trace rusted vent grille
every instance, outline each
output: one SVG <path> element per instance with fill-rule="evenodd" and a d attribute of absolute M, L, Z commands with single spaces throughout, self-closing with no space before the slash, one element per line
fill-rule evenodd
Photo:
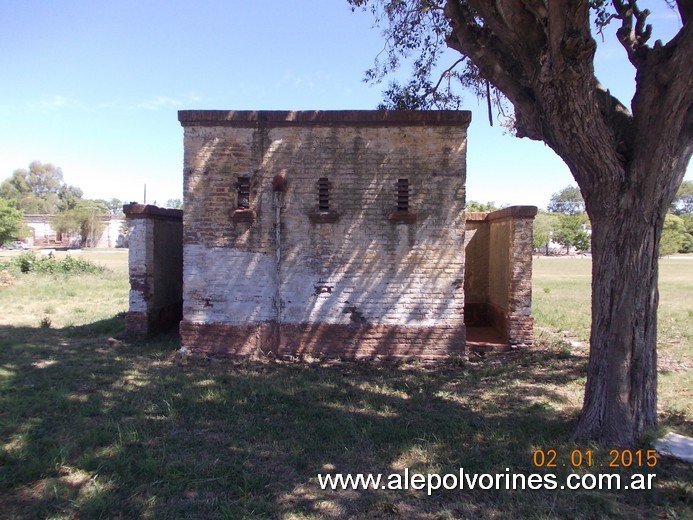
<path fill-rule="evenodd" d="M 237 205 L 238 209 L 249 209 L 250 205 L 250 177 L 244 176 L 238 178 L 238 190 L 237 194 L 238 198 L 238 202 Z"/>
<path fill-rule="evenodd" d="M 318 186 L 318 210 L 321 212 L 328 212 L 330 208 L 329 205 L 329 183 L 328 178 L 319 178 L 317 188 Z"/>
<path fill-rule="evenodd" d="M 397 212 L 409 212 L 409 191 L 410 191 L 408 179 L 398 179 L 397 186 Z"/>

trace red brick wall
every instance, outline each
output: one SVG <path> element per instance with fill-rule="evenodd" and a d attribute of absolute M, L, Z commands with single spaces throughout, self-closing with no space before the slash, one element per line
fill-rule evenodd
<path fill-rule="evenodd" d="M 181 325 L 181 336 L 184 345 L 188 345 L 195 352 L 215 355 L 258 356 L 274 355 L 278 356 L 337 357 L 343 359 L 380 359 L 403 358 L 443 359 L 452 354 L 464 354 L 465 332 L 464 327 L 414 327 L 379 325 L 305 324 L 293 324 L 289 325 L 263 324 L 240 326 L 220 324 L 197 324 L 184 321 Z"/>

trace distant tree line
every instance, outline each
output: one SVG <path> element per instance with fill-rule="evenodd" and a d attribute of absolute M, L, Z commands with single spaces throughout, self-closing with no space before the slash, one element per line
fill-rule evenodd
<path fill-rule="evenodd" d="M 678 190 L 670 209 L 665 218 L 663 235 L 660 244 L 660 255 L 663 256 L 678 253 L 693 253 L 693 181 L 687 180 L 683 182 Z"/>
<path fill-rule="evenodd" d="M 535 250 L 550 254 L 550 244 L 559 244 L 568 252 L 573 249 L 579 252 L 590 251 L 590 222 L 585 209 L 585 205 L 581 192 L 577 187 L 570 185 L 552 195 L 545 211 L 540 209 L 534 223 L 533 246 Z M 683 181 L 665 219 L 664 228 L 660 246 L 660 257 L 678 253 L 693 253 L 693 181 Z M 482 203 L 474 200 L 467 202 L 466 210 L 470 212 L 487 212 L 499 209 L 493 201 Z"/>
<path fill-rule="evenodd" d="M 586 251 L 590 249 L 589 221 L 585 213 L 583 200 L 579 190 L 574 187 L 570 186 L 553 195 L 546 211 L 540 210 L 535 219 L 534 225 L 533 246 L 536 250 L 544 250 L 548 255 L 550 242 L 564 246 L 568 252 L 572 247 L 579 251 Z M 492 201 L 484 203 L 472 200 L 467 203 L 466 212 L 490 212 L 500 208 Z"/>
<path fill-rule="evenodd" d="M 164 206 L 165 208 L 174 209 L 183 209 L 184 205 L 182 200 L 178 198 L 173 198 L 175 199 L 168 199 L 165 204 Z"/>
<path fill-rule="evenodd" d="M 28 236 L 28 229 L 22 227 L 23 216 L 29 214 L 50 215 L 51 225 L 59 236 L 78 237 L 81 245 L 89 245 L 103 232 L 104 224 L 100 217 L 119 214 L 122 208 L 122 202 L 115 198 L 109 200 L 99 199 L 84 199 L 82 189 L 64 183 L 62 170 L 51 163 L 44 164 L 39 161 L 34 161 L 25 169 L 17 169 L 5 180 L 0 185 L 0 243 L 4 244 Z"/>
<path fill-rule="evenodd" d="M 549 253 L 549 244 L 552 242 L 563 245 L 568 250 L 574 248 L 578 251 L 587 251 L 590 247 L 590 223 L 585 210 L 585 204 L 579 189 L 574 186 L 568 186 L 562 190 L 553 194 L 545 211 L 540 210 L 535 220 L 533 243 L 535 249 Z M 660 257 L 678 253 L 693 253 L 693 181 L 684 181 L 679 189 L 670 209 L 665 218 L 664 228 L 660 245 Z"/>
<path fill-rule="evenodd" d="M 573 248 L 579 252 L 590 251 L 590 223 L 585 211 L 585 204 L 581 192 L 576 186 L 569 186 L 552 195 L 547 207 L 547 211 L 540 210 L 535 220 L 533 240 L 534 249 L 550 254 L 550 243 L 558 244 L 564 247 L 567 253 Z"/>

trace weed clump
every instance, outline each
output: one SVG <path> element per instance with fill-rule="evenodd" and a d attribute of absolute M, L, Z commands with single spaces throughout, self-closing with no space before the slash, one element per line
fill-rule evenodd
<path fill-rule="evenodd" d="M 0 271 L 0 287 L 8 287 L 14 284 L 14 279 L 10 273 L 10 272 L 5 269 L 1 270 Z"/>
<path fill-rule="evenodd" d="M 105 272 L 107 269 L 87 260 L 73 257 L 69 255 L 59 260 L 52 256 L 38 256 L 32 252 L 26 252 L 11 260 L 8 264 L 10 268 L 14 268 L 22 273 L 61 274 L 99 274 Z"/>

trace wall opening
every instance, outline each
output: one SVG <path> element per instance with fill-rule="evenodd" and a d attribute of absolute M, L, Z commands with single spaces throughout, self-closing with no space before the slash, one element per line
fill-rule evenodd
<path fill-rule="evenodd" d="M 464 321 L 467 328 L 467 344 L 472 348 L 482 349 L 512 345 L 531 345 L 533 341 L 533 322 L 531 311 L 532 227 L 537 208 L 529 206 L 513 206 L 489 213 L 481 212 L 470 212 L 466 214 L 465 237 Z"/>
<path fill-rule="evenodd" d="M 397 212 L 409 212 L 409 196 L 410 192 L 409 181 L 407 178 L 398 179 L 397 186 Z"/>
<path fill-rule="evenodd" d="M 240 209 L 246 209 L 246 210 L 250 208 L 250 177 L 246 176 L 238 177 L 237 188 L 237 208 Z"/>
<path fill-rule="evenodd" d="M 329 195 L 329 182 L 328 178 L 324 177 L 318 179 L 318 211 L 323 212 L 327 212 L 330 210 Z"/>

